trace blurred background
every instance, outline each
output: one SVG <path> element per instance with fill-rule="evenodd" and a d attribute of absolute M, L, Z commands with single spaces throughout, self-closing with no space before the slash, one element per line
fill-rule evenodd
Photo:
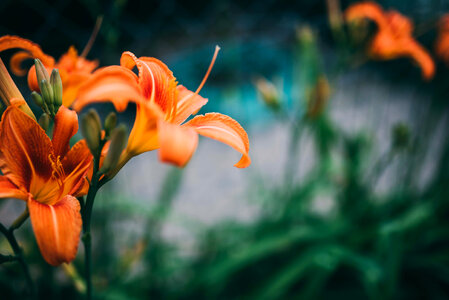
<path fill-rule="evenodd" d="M 93 212 L 93 280 L 97 299 L 449 299 L 449 210 L 448 67 L 435 57 L 436 73 L 432 80 L 424 82 L 418 67 L 407 58 L 384 61 L 369 60 L 365 52 L 377 27 L 370 23 L 358 33 L 363 37 L 356 40 L 345 24 L 336 25 L 328 20 L 358 1 L 181 1 L 1 0 L 0 5 L 0 35 L 18 35 L 38 43 L 44 52 L 57 58 L 74 45 L 80 53 L 88 41 L 98 16 L 104 17 L 97 39 L 86 58 L 99 60 L 100 66 L 118 64 L 122 51 L 160 58 L 171 69 L 179 82 L 194 91 L 204 77 L 216 44 L 221 48 L 217 61 L 201 95 L 210 101 L 199 113 L 220 112 L 235 118 L 247 131 L 250 141 L 251 167 L 242 170 L 233 167 L 240 155 L 232 149 L 211 139 L 200 139 L 199 148 L 186 168 L 179 169 L 160 163 L 154 151 L 134 158 L 99 194 Z M 28 221 L 17 233 L 42 299 L 79 299 L 86 289 L 80 277 L 83 269 L 83 247 L 72 265 L 56 268 L 46 265 L 40 255 Z M 377 1 L 386 9 L 394 9 L 411 18 L 415 25 L 414 36 L 432 55 L 440 17 L 449 10 L 449 1 L 437 0 Z M 14 262 L 0 265 L 0 299 L 19 299 L 24 296 L 25 284 L 21 270 Z M 0 221 L 9 226 L 26 206 L 16 200 L 1 200 Z M 119 119 L 131 127 L 135 108 L 131 106 Z M 14 77 L 23 95 L 29 95 L 25 77 Z M 112 109 L 112 105 L 97 105 L 103 118 Z M 5 239 L 0 238 L 0 253 L 10 253 Z M 1 53 L 6 63 L 14 51 Z"/>

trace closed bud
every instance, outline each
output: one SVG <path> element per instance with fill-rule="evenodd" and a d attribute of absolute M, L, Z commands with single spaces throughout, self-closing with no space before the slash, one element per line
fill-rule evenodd
<path fill-rule="evenodd" d="M 43 113 L 40 117 L 38 121 L 39 125 L 41 126 L 44 131 L 47 131 L 49 127 L 50 123 L 50 117 L 47 113 Z"/>
<path fill-rule="evenodd" d="M 82 119 L 81 124 L 81 129 L 82 133 L 91 152 L 94 156 L 98 154 L 101 136 L 101 128 L 100 119 L 97 112 L 93 109 L 90 109 Z"/>
<path fill-rule="evenodd" d="M 54 116 L 55 112 L 54 110 L 53 97 L 53 90 L 50 83 L 46 80 L 42 80 L 39 85 L 43 100 L 48 108 L 51 115 Z"/>
<path fill-rule="evenodd" d="M 126 146 L 127 142 L 127 131 L 125 125 L 122 124 L 116 128 L 111 132 L 111 136 L 109 149 L 100 171 L 100 172 L 105 173 L 114 168 L 118 163 L 122 152 Z"/>
<path fill-rule="evenodd" d="M 34 91 L 31 93 L 31 97 L 33 101 L 36 105 L 40 107 L 44 107 L 43 99 L 42 98 L 40 94 Z"/>
<path fill-rule="evenodd" d="M 327 103 L 330 96 L 330 89 L 329 84 L 327 79 L 324 75 L 320 75 L 312 89 L 308 91 L 307 96 L 307 116 L 311 118 L 315 118 L 321 115 L 325 108 Z"/>
<path fill-rule="evenodd" d="M 47 71 L 45 67 L 39 59 L 35 59 L 35 66 L 37 81 L 39 83 L 43 80 L 49 81 L 50 80 L 50 76 L 49 76 Z"/>
<path fill-rule="evenodd" d="M 278 110 L 280 107 L 280 96 L 278 90 L 274 84 L 266 79 L 262 77 L 255 80 L 254 83 L 258 92 L 260 96 L 260 97 L 267 106 L 274 110 Z"/>
<path fill-rule="evenodd" d="M 106 133 L 106 136 L 109 137 L 111 133 L 116 126 L 117 120 L 117 116 L 115 112 L 110 112 L 112 113 L 109 113 L 105 120 L 104 124 L 104 128 Z"/>
<path fill-rule="evenodd" d="M 53 69 L 50 77 L 50 81 L 53 91 L 53 100 L 55 107 L 55 111 L 58 111 L 59 108 L 62 104 L 63 98 L 62 100 L 63 92 L 63 87 L 61 78 L 58 69 Z"/>

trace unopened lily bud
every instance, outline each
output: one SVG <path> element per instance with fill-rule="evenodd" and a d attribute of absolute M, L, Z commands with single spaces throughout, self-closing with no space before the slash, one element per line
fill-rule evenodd
<path fill-rule="evenodd" d="M 35 66 L 37 81 L 39 83 L 43 80 L 49 81 L 50 79 L 50 77 L 45 67 L 39 59 L 35 59 Z"/>
<path fill-rule="evenodd" d="M 58 69 L 53 69 L 50 77 L 50 81 L 53 91 L 53 100 L 55 107 L 55 111 L 58 111 L 59 108 L 62 104 L 63 98 L 62 100 L 63 92 L 63 87 L 61 78 Z"/>
<path fill-rule="evenodd" d="M 43 100 L 47 106 L 51 115 L 54 115 L 53 93 L 53 90 L 49 81 L 45 80 L 42 80 L 39 85 L 41 92 L 41 93 Z"/>
<path fill-rule="evenodd" d="M 47 131 L 49 127 L 50 123 L 50 117 L 47 113 L 43 113 L 40 117 L 38 121 L 39 125 L 41 126 L 44 131 Z"/>
<path fill-rule="evenodd" d="M 111 132 L 111 136 L 109 149 L 100 171 L 105 173 L 114 168 L 118 163 L 121 155 L 127 143 L 127 131 L 125 125 L 122 124 L 116 128 Z"/>
<path fill-rule="evenodd" d="M 90 109 L 82 119 L 81 124 L 81 130 L 83 135 L 90 150 L 93 155 L 97 155 L 98 154 L 101 136 L 101 128 L 100 119 L 97 112 L 93 109 Z"/>
<path fill-rule="evenodd" d="M 37 106 L 42 107 L 44 106 L 43 100 L 40 94 L 34 91 L 31 93 L 31 97 L 34 102 Z"/>
<path fill-rule="evenodd" d="M 112 113 L 109 113 L 105 120 L 104 125 L 106 136 L 109 137 L 111 133 L 116 126 L 117 120 L 117 116 L 115 112 L 110 112 Z"/>
<path fill-rule="evenodd" d="M 314 118 L 320 115 L 324 110 L 326 106 L 328 100 L 330 96 L 330 89 L 329 84 L 325 76 L 323 75 L 317 78 L 316 83 L 309 92 L 307 99 L 308 103 L 307 112 L 308 117 Z"/>
<path fill-rule="evenodd" d="M 259 78 L 255 80 L 255 85 L 258 91 L 261 98 L 264 102 L 267 105 L 271 108 L 275 110 L 279 109 L 280 107 L 280 98 L 279 93 L 275 85 L 271 82 L 264 78 Z"/>

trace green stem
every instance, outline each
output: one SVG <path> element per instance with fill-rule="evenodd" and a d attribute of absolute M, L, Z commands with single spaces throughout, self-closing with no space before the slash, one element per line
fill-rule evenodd
<path fill-rule="evenodd" d="M 13 256 L 2 256 L 2 262 L 17 260 L 23 270 L 31 296 L 36 299 L 36 290 L 30 274 L 28 266 L 23 257 L 23 252 L 18 243 L 14 235 L 14 230 L 20 227 L 23 223 L 29 216 L 28 211 L 29 210 L 25 210 L 22 214 L 12 225 L 8 230 L 4 225 L 0 223 L 0 232 L 5 236 L 11 247 L 15 255 Z"/>

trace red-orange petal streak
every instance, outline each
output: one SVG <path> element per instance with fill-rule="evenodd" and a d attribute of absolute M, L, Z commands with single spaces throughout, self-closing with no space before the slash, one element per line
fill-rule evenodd
<path fill-rule="evenodd" d="M 53 205 L 42 204 L 31 198 L 28 199 L 28 206 L 30 214 L 31 222 L 39 248 L 45 260 L 51 265 L 56 266 L 62 263 L 70 263 L 75 257 L 77 252 L 82 223 L 80 211 L 80 206 L 78 201 L 74 196 L 67 195 Z"/>
<path fill-rule="evenodd" d="M 208 113 L 208 114 L 197 116 L 182 126 L 194 128 L 199 134 L 222 142 L 230 146 L 242 154 L 242 158 L 233 166 L 240 168 L 245 168 L 249 166 L 251 162 L 249 155 L 249 142 L 247 134 L 238 122 L 228 116 L 217 113 Z"/>
<path fill-rule="evenodd" d="M 15 185 L 5 176 L 0 176 L 0 198 L 14 198 L 23 200 L 27 200 L 28 196 L 29 195 L 25 192 L 21 190 Z"/>

